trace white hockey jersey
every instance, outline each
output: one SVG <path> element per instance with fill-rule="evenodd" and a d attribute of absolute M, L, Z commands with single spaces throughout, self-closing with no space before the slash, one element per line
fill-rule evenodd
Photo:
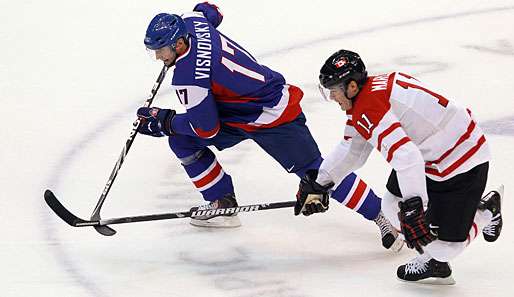
<path fill-rule="evenodd" d="M 396 171 L 401 192 L 404 199 L 420 195 L 426 205 L 428 201 L 425 177 L 438 181 L 447 180 L 476 166 L 490 160 L 490 152 L 484 134 L 471 115 L 469 110 L 458 106 L 432 90 L 410 75 L 395 72 L 393 73 L 369 77 L 354 101 L 352 109 L 347 111 L 348 119 L 346 126 L 344 139 L 324 161 L 321 166 L 317 181 L 321 184 L 325 184 L 329 181 L 340 182 L 347 174 L 363 166 L 374 146 Z"/>

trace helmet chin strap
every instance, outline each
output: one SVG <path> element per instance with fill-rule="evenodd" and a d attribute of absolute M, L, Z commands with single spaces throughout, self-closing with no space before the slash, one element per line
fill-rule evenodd
<path fill-rule="evenodd" d="M 355 81 L 354 80 L 350 80 L 347 84 L 344 85 L 344 87 L 343 91 L 346 98 L 347 98 L 353 102 L 355 98 L 356 98 L 360 91 L 360 86 L 359 89 L 354 96 L 350 98 L 350 95 L 349 97 L 347 92 L 348 88 L 348 84 L 349 85 L 351 81 Z"/>
<path fill-rule="evenodd" d="M 344 90 L 344 94 L 346 98 L 347 98 L 353 102 L 354 100 L 357 96 L 360 91 L 360 90 L 352 97 L 350 98 L 348 95 L 346 90 Z"/>
<path fill-rule="evenodd" d="M 355 96 L 351 98 L 350 99 L 350 95 L 349 97 L 347 91 L 348 90 L 348 86 L 350 82 L 346 83 L 345 82 L 343 92 L 346 98 L 352 101 L 353 101 L 353 99 Z"/>
<path fill-rule="evenodd" d="M 344 92 L 345 97 L 351 100 L 354 98 L 350 98 L 347 93 L 347 87 L 343 90 Z"/>

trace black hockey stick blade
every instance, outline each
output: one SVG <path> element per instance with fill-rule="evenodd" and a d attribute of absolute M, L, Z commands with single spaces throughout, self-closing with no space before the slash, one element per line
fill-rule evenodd
<path fill-rule="evenodd" d="M 94 226 L 95 230 L 99 233 L 105 236 L 112 236 L 116 234 L 116 231 L 108 226 L 104 225 L 100 225 L 98 226 Z M 93 217 L 92 220 L 94 220 Z"/>
<path fill-rule="evenodd" d="M 81 227 L 92 226 L 101 234 L 107 236 L 111 236 L 117 233 L 115 230 L 109 227 L 104 225 L 100 225 L 100 220 L 85 220 L 80 218 L 76 216 L 63 206 L 57 198 L 52 191 L 47 189 L 44 194 L 44 197 L 47 204 L 54 212 L 58 216 L 64 221 L 68 224 L 73 227 Z"/>
<path fill-rule="evenodd" d="M 83 223 L 87 223 L 88 221 L 82 219 L 76 216 L 63 206 L 60 202 L 56 197 L 53 192 L 47 189 L 44 194 L 44 198 L 47 204 L 54 212 L 58 216 L 64 221 L 71 226 L 76 227 Z"/>

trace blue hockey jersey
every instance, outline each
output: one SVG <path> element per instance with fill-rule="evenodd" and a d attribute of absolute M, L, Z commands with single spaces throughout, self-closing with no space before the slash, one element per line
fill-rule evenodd
<path fill-rule="evenodd" d="M 176 115 L 172 123 L 172 128 L 176 133 L 207 138 L 212 138 L 217 134 L 220 128 L 220 123 L 250 131 L 258 129 L 274 127 L 294 120 L 301 112 L 300 101 L 304 93 L 295 86 L 287 85 L 283 76 L 263 65 L 259 64 L 253 56 L 242 47 L 232 40 L 218 31 L 215 27 L 221 22 L 221 18 L 215 21 L 208 19 L 200 12 L 192 12 L 182 15 L 189 34 L 189 47 L 187 52 L 177 58 L 173 74 L 172 85 L 181 103 L 187 109 L 186 113 Z"/>

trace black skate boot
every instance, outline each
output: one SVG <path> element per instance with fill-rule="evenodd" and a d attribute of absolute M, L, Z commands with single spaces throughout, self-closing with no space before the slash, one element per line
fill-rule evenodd
<path fill-rule="evenodd" d="M 241 226 L 241 223 L 236 213 L 233 213 L 234 208 L 238 206 L 234 193 L 229 193 L 222 198 L 201 206 L 192 208 L 192 214 L 190 224 L 199 227 L 207 227 L 228 228 Z"/>
<path fill-rule="evenodd" d="M 395 252 L 399 252 L 403 246 L 404 242 L 403 239 L 398 236 L 398 231 L 395 229 L 387 218 L 386 219 L 381 211 L 374 220 L 374 221 L 380 229 L 381 235 L 382 244 L 384 248 L 389 249 Z"/>
<path fill-rule="evenodd" d="M 408 282 L 428 284 L 445 285 L 452 285 L 456 283 L 451 275 L 452 272 L 448 262 L 440 262 L 432 258 L 427 254 L 422 254 L 412 260 L 404 265 L 399 266 L 397 270 L 397 276 L 400 280 Z"/>
<path fill-rule="evenodd" d="M 502 184 L 498 189 L 498 190 L 490 192 L 479 201 L 478 209 L 483 211 L 488 209 L 492 214 L 492 218 L 490 224 L 485 227 L 482 231 L 485 240 L 489 242 L 494 242 L 499 238 L 501 231 L 503 223 L 501 212 L 501 202 L 503 195 L 504 190 L 504 186 Z"/>

